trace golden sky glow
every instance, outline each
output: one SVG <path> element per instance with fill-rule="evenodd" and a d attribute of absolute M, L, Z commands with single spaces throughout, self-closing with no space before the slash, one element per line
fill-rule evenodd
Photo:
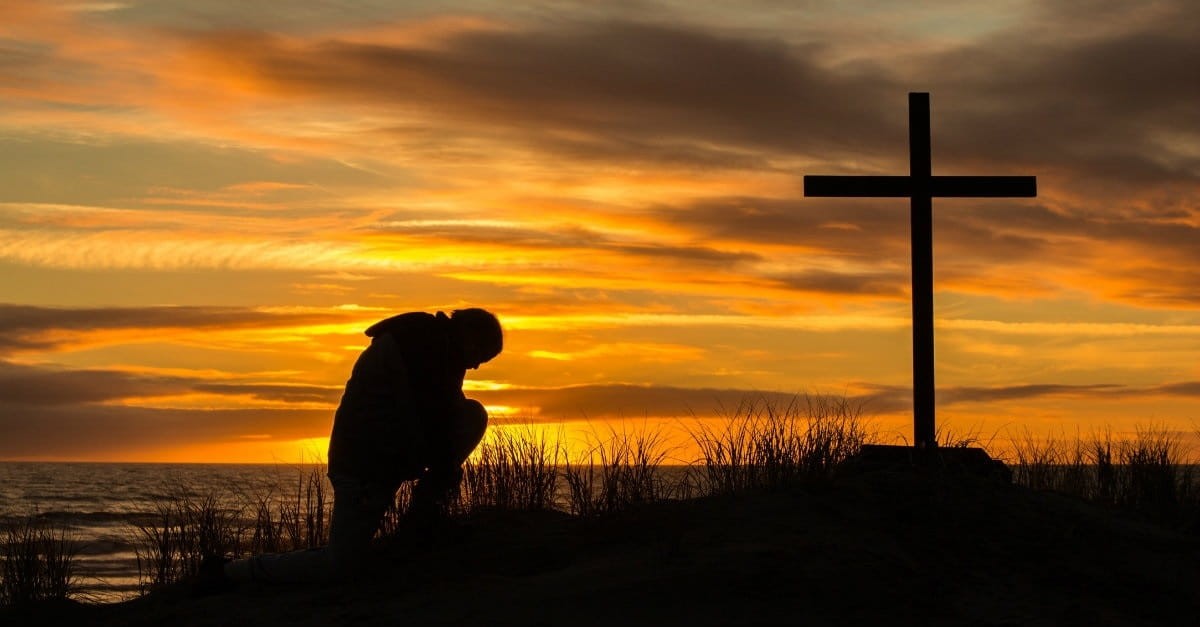
<path fill-rule="evenodd" d="M 938 423 L 956 432 L 1133 430 L 1136 425 L 1159 424 L 1193 439 L 1200 428 L 1200 98 L 1196 90 L 1195 3 L 958 2 L 640 3 L 637 9 L 600 3 L 287 3 L 165 0 L 94 3 L 38 0 L 0 7 L 0 459 L 291 461 L 323 446 L 341 390 L 371 322 L 398 312 L 480 306 L 496 311 L 508 331 L 505 354 L 472 375 L 468 393 L 489 405 L 497 424 L 534 423 L 549 431 L 650 421 L 678 435 L 681 418 L 711 419 L 746 397 L 833 393 L 864 402 L 885 433 L 907 437 L 911 382 L 907 203 L 901 200 L 803 199 L 804 173 L 900 174 L 907 171 L 906 92 L 931 91 L 935 174 L 1036 174 L 1039 198 L 935 201 Z"/>

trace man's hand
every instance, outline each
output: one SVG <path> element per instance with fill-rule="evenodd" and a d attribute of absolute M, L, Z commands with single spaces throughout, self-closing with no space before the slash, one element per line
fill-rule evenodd
<path fill-rule="evenodd" d="M 460 465 L 446 470 L 429 469 L 425 470 L 417 481 L 413 489 L 409 509 L 409 515 L 415 518 L 427 518 L 431 519 L 444 518 L 448 515 L 448 508 L 450 503 L 457 495 L 463 476 L 463 471 Z"/>

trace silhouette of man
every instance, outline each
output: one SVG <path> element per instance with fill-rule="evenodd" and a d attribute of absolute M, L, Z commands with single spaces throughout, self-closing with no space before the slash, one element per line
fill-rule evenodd
<path fill-rule="evenodd" d="M 328 474 L 335 495 L 327 547 L 280 554 L 260 555 L 224 564 L 223 576 L 232 581 L 302 582 L 347 578 L 360 571 L 368 555 L 370 542 L 402 482 L 415 479 L 409 515 L 425 519 L 434 515 L 462 481 L 461 465 L 484 436 L 488 415 L 480 403 L 465 397 L 462 388 L 466 371 L 493 359 L 502 351 L 503 333 L 497 318 L 486 310 L 475 308 L 452 311 L 451 315 L 408 312 L 377 322 L 365 331 L 372 341 L 356 361 L 335 415 L 328 454 Z"/>

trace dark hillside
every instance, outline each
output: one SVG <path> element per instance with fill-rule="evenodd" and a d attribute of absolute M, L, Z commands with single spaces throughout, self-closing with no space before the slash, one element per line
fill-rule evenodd
<path fill-rule="evenodd" d="M 897 625 L 1195 625 L 1200 621 L 1200 543 L 1196 539 L 1066 497 L 969 477 L 928 476 L 894 472 L 867 472 L 840 477 L 831 484 L 776 492 L 662 503 L 606 518 L 577 519 L 556 513 L 485 512 L 434 539 L 396 543 L 386 549 L 387 565 L 355 585 L 255 588 L 194 600 L 181 587 L 117 606 L 97 608 L 41 608 L 38 617 L 89 625 L 557 625 Z"/>

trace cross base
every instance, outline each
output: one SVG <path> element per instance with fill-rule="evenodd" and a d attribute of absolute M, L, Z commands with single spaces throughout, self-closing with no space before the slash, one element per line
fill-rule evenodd
<path fill-rule="evenodd" d="M 983 448 L 955 447 L 919 448 L 895 445 L 863 445 L 859 453 L 847 460 L 847 464 L 854 468 L 877 470 L 911 470 L 932 471 L 947 474 L 965 474 L 994 479 L 1011 484 L 1012 472 L 1006 464 L 989 456 Z"/>

